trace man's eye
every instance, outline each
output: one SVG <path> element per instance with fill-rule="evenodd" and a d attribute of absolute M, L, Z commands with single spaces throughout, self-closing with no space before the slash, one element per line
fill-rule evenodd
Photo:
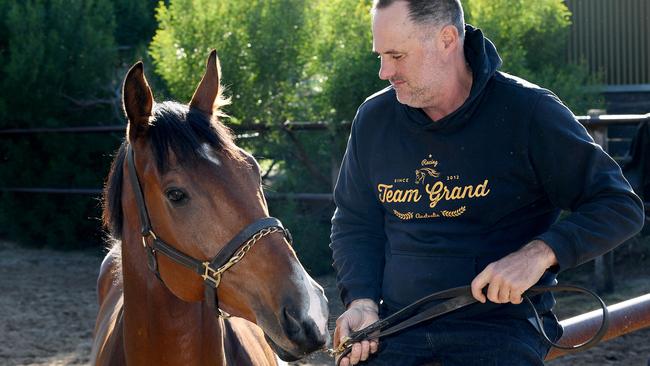
<path fill-rule="evenodd" d="M 393 59 L 398 60 L 402 58 L 404 56 L 402 55 L 393 55 L 392 57 Z"/>
<path fill-rule="evenodd" d="M 174 188 L 166 191 L 166 196 L 169 201 L 175 204 L 178 204 L 183 202 L 187 200 L 187 196 L 183 191 L 179 189 Z"/>

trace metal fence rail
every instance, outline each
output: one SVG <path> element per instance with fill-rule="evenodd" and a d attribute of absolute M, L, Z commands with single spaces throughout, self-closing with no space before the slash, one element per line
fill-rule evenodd
<path fill-rule="evenodd" d="M 615 125 L 633 125 L 650 120 L 650 113 L 643 115 L 611 115 L 589 116 L 576 116 L 577 120 L 587 128 L 594 139 L 598 143 L 607 151 L 609 141 L 607 127 Z M 277 126 L 262 124 L 254 124 L 250 123 L 235 125 L 227 125 L 236 133 L 259 132 L 266 132 L 274 130 L 303 131 L 323 131 L 333 128 L 350 128 L 350 122 L 345 122 L 334 125 L 324 122 L 301 122 L 289 121 Z M 54 128 L 0 129 L 0 139 L 33 134 L 56 133 L 69 133 L 73 134 L 82 133 L 125 133 L 126 125 L 105 125 L 103 126 L 93 126 Z M 68 188 L 40 187 L 0 187 L 0 191 L 22 193 L 65 194 L 75 194 L 98 195 L 103 191 L 97 188 Z M 332 195 L 328 193 L 280 193 L 268 192 L 268 199 L 275 199 L 315 200 L 332 201 Z M 334 183 L 337 170 L 335 166 L 332 171 L 332 180 Z"/>
<path fill-rule="evenodd" d="M 612 305 L 608 307 L 610 315 L 610 324 L 607 332 L 601 341 L 602 342 L 639 330 L 650 327 L 650 294 L 641 296 Z M 596 333 L 602 322 L 602 310 L 594 310 L 594 311 L 583 314 L 564 320 L 560 322 L 563 328 L 563 334 L 558 344 L 578 344 L 584 342 Z M 546 358 L 547 361 L 557 358 L 568 353 L 567 351 L 555 348 L 551 348 Z"/>
<path fill-rule="evenodd" d="M 325 122 L 310 122 L 288 121 L 280 125 L 254 124 L 250 123 L 242 124 L 226 124 L 234 133 L 241 134 L 277 131 L 325 131 L 331 128 L 349 128 L 350 122 L 344 122 L 337 125 L 332 125 Z M 86 126 L 55 128 L 17 128 L 0 130 L 0 138 L 14 138 L 22 136 L 38 134 L 84 134 L 125 133 L 126 125 L 113 125 Z M 102 194 L 102 189 L 96 188 L 31 187 L 0 187 L 0 192 L 25 193 L 86 195 L 98 196 Z M 272 200 L 328 201 L 333 201 L 331 193 L 287 193 L 265 192 L 266 198 Z"/>
<path fill-rule="evenodd" d="M 113 124 L 109 125 L 86 126 L 74 127 L 52 128 L 22 128 L 4 129 L 0 130 L 0 137 L 9 137 L 19 135 L 50 133 L 125 133 L 126 125 L 118 125 Z M 255 132 L 265 132 L 273 130 L 307 131 L 316 130 L 327 130 L 332 125 L 326 122 L 310 122 L 288 121 L 278 126 L 257 123 L 237 124 L 225 124 L 236 133 Z M 345 127 L 351 124 L 348 122 L 344 122 L 339 125 Z"/>

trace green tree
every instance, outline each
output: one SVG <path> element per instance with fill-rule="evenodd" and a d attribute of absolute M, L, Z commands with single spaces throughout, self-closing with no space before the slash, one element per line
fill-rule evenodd
<path fill-rule="evenodd" d="M 106 88 L 105 81 L 111 73 L 115 55 L 115 47 L 113 38 L 114 24 L 111 1 L 101 0 L 75 1 L 53 0 L 33 0 L 22 2 L 14 2 L 10 5 L 4 21 L 8 33 L 7 57 L 3 66 L 2 89 L 12 91 L 4 95 L 14 114 L 16 119 L 21 121 L 21 126 L 43 126 L 43 119 L 67 118 L 67 111 L 79 100 L 93 98 L 102 98 L 113 91 Z"/>
<path fill-rule="evenodd" d="M 156 12 L 158 27 L 150 47 L 150 54 L 154 61 L 156 73 L 164 80 L 173 98 L 182 101 L 188 101 L 204 70 L 206 58 L 210 49 L 217 49 L 222 65 L 222 82 L 227 88 L 233 103 L 226 110 L 231 117 L 228 122 L 232 124 L 259 124 L 278 127 L 286 121 L 310 121 L 315 119 L 313 99 L 318 91 L 313 88 L 313 80 L 307 72 L 313 34 L 313 23 L 307 19 L 313 12 L 313 3 L 300 0 L 236 0 L 228 1 L 196 0 L 172 0 L 167 3 L 160 2 Z M 276 129 L 257 139 L 239 139 L 239 144 L 254 152 L 266 173 L 267 191 L 286 192 L 326 192 L 330 190 L 329 157 L 327 144 L 323 144 L 323 133 L 310 134 Z M 329 218 L 317 218 L 298 202 L 271 201 L 271 211 L 285 221 L 299 223 L 294 231 L 298 253 L 304 258 L 304 252 L 316 247 L 328 257 L 326 235 L 314 233 L 326 227 L 322 222 Z M 318 220 L 318 225 L 307 225 L 303 222 Z M 318 248 L 313 241 L 313 237 L 318 237 Z"/>
<path fill-rule="evenodd" d="M 154 34 L 157 24 L 155 19 L 154 12 L 157 2 L 149 0 L 114 0 L 113 4 L 116 23 L 115 36 L 115 40 L 119 46 L 127 48 L 138 48 L 142 46 L 147 46 Z"/>
<path fill-rule="evenodd" d="M 370 18 L 371 1 L 331 0 L 333 1 L 318 1 L 313 18 L 316 24 L 313 29 L 313 47 L 309 73 L 317 82 L 319 92 L 317 101 L 319 102 L 318 114 L 323 120 L 340 121 L 351 121 L 357 108 L 367 96 L 388 84 L 378 78 L 379 60 L 372 51 L 371 16 Z"/>
<path fill-rule="evenodd" d="M 566 63 L 566 51 L 568 42 L 571 13 L 562 0 L 540 0 L 536 1 L 514 0 L 464 0 L 467 22 L 481 28 L 487 37 L 495 43 L 503 60 L 502 71 L 514 74 L 555 92 L 577 114 L 585 114 L 589 108 L 597 108 L 603 104 L 602 98 L 596 94 L 587 93 L 584 87 L 598 83 L 599 75 L 590 75 L 586 66 Z"/>
<path fill-rule="evenodd" d="M 112 2 L 108 0 L 32 0 L 21 2 L 1 2 L 0 32 L 4 33 L 0 45 L 0 89 L 4 107 L 0 120 L 0 128 L 55 127 L 89 125 L 88 121 L 105 120 L 110 115 L 113 95 L 112 76 L 116 61 L 115 30 Z M 117 139 L 111 137 L 55 135 L 3 136 L 0 152 L 0 187 L 97 187 L 101 184 L 108 162 L 107 152 L 113 150 Z M 19 242 L 72 248 L 97 244 L 97 239 L 97 202 L 94 198 L 78 196 L 8 193 L 0 193 L 0 226 L 4 234 Z"/>

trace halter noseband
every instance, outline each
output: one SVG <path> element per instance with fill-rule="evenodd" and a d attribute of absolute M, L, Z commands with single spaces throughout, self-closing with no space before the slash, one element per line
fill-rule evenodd
<path fill-rule="evenodd" d="M 139 211 L 141 226 L 142 243 L 147 252 L 149 269 L 156 274 L 159 280 L 163 282 L 158 269 L 156 253 L 159 252 L 165 255 L 173 261 L 194 271 L 203 278 L 205 299 L 209 306 L 214 309 L 218 316 L 228 316 L 219 307 L 216 290 L 220 283 L 223 273 L 241 260 L 257 241 L 270 234 L 277 232 L 282 232 L 288 242 L 292 245 L 292 238 L 290 233 L 277 218 L 271 217 L 262 218 L 249 225 L 241 231 L 232 239 L 209 261 L 202 261 L 194 258 L 178 250 L 157 237 L 152 229 L 144 198 L 135 167 L 134 152 L 132 147 L 128 144 L 127 151 L 129 178 Z M 147 245 L 148 236 L 153 240 L 151 246 Z"/>

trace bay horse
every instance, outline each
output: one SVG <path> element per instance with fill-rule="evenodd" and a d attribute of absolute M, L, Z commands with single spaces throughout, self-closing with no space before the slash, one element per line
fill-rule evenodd
<path fill-rule="evenodd" d="M 171 102 L 155 103 L 140 61 L 127 72 L 122 89 L 123 107 L 128 120 L 126 137 L 113 162 L 103 194 L 103 224 L 110 234 L 112 246 L 102 264 L 98 280 L 99 310 L 95 326 L 91 361 L 95 365 L 275 365 L 282 361 L 296 360 L 329 344 L 327 300 L 322 289 L 304 270 L 290 244 L 292 238 L 278 220 L 270 217 L 261 184 L 260 169 L 253 157 L 235 145 L 232 134 L 219 120 L 225 99 L 221 95 L 219 59 L 212 50 L 204 75 L 188 105 Z"/>

